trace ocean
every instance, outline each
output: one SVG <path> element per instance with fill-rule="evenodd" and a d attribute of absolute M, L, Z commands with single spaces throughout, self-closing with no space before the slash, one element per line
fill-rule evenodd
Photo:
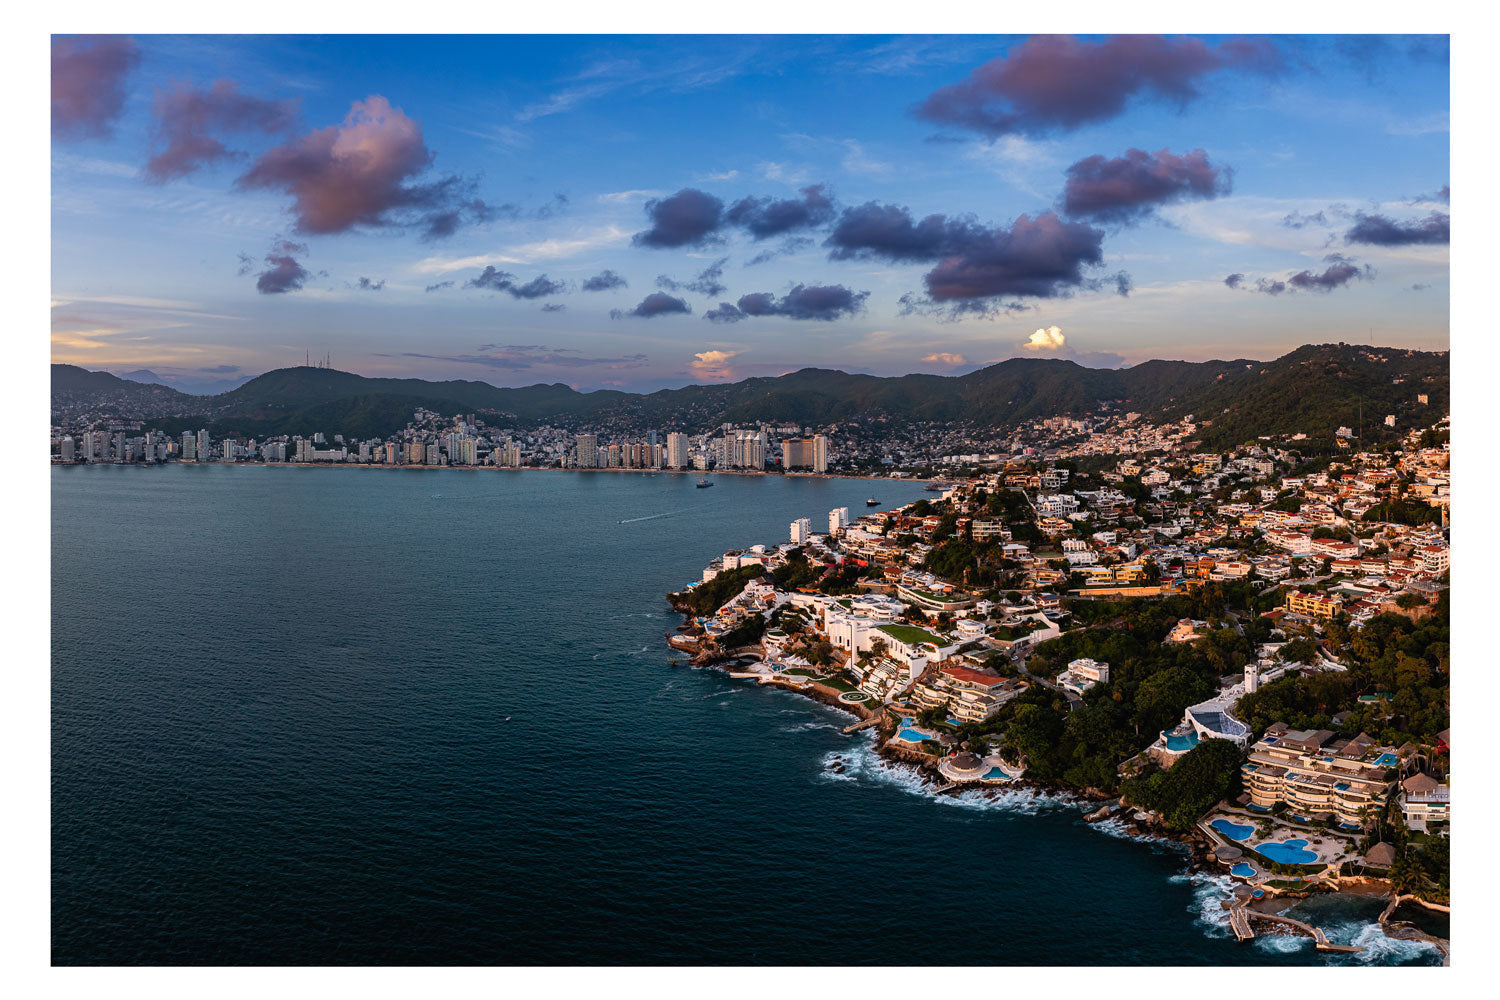
<path fill-rule="evenodd" d="M 879 760 L 867 735 L 843 736 L 849 717 L 799 696 L 677 664 L 663 637 L 681 621 L 663 601 L 727 548 L 782 541 L 797 516 L 822 524 L 833 506 L 863 514 L 867 495 L 891 506 L 924 496 L 916 483 L 715 475 L 715 489 L 695 490 L 696 475 L 469 470 L 327 469 L 168 465 L 52 469 L 52 935 L 54 964 L 613 964 L 968 965 L 1437 964 L 1434 948 L 1383 939 L 1367 902 L 1317 900 L 1315 920 L 1336 939 L 1372 944 L 1362 956 L 1321 956 L 1308 941 L 1278 937 L 1238 946 L 1217 906 L 1228 880 L 1186 876 L 1181 851 L 1082 823 L 1083 804 L 1030 792 L 934 798 L 911 771 Z"/>

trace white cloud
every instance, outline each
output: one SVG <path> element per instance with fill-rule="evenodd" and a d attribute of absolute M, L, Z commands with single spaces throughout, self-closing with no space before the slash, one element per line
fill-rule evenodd
<path fill-rule="evenodd" d="M 1031 334 L 1027 342 L 1020 345 L 1024 350 L 1053 352 L 1064 350 L 1066 339 L 1059 326 L 1054 326 L 1038 329 Z"/>
<path fill-rule="evenodd" d="M 921 362 L 956 367 L 967 363 L 965 356 L 960 353 L 935 352 L 922 357 Z"/>
<path fill-rule="evenodd" d="M 694 354 L 695 360 L 689 363 L 688 368 L 698 377 L 711 380 L 728 380 L 734 378 L 734 371 L 730 364 L 733 359 L 740 356 L 741 352 L 711 349 Z"/>
<path fill-rule="evenodd" d="M 413 266 L 417 273 L 427 275 L 439 275 L 461 270 L 502 264 L 527 265 L 542 261 L 565 259 L 586 252 L 624 242 L 630 235 L 625 229 L 611 225 L 571 238 L 553 238 L 506 248 L 490 253 L 455 258 L 441 257 L 427 257 Z"/>

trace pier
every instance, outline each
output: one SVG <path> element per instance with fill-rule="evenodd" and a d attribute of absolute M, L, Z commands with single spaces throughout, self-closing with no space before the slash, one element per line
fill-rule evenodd
<path fill-rule="evenodd" d="M 1237 940 L 1241 943 L 1255 939 L 1256 933 L 1251 923 L 1251 918 L 1291 927 L 1313 938 L 1316 950 L 1345 953 L 1357 953 L 1363 950 L 1360 946 L 1338 944 L 1330 941 L 1321 929 L 1295 919 L 1277 914 L 1264 913 L 1249 908 L 1248 902 L 1240 901 L 1230 907 L 1230 922 Z"/>
<path fill-rule="evenodd" d="M 881 720 L 878 714 L 871 717 L 852 724 L 844 728 L 842 732 L 847 735 L 876 725 Z"/>

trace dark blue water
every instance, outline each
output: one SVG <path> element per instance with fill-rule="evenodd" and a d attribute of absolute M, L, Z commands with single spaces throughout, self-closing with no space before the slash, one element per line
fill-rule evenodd
<path fill-rule="evenodd" d="M 662 636 L 679 622 L 662 601 L 726 548 L 784 539 L 789 521 L 877 497 L 889 505 L 921 496 L 917 486 L 842 480 L 718 477 L 714 490 L 694 490 L 694 476 L 173 466 L 155 469 L 99 466 L 53 470 L 53 960 L 60 964 L 555 964 L 959 964 L 1322 963 L 1307 944 L 1234 945 L 1214 910 L 1218 886 L 1182 877 L 1182 856 L 1083 826 L 1080 807 L 1030 795 L 932 800 L 906 771 L 880 763 L 866 738 L 841 735 L 847 717 L 798 697 L 671 664 Z M 1430 951 L 1392 943 L 1376 959 L 1428 961 Z"/>

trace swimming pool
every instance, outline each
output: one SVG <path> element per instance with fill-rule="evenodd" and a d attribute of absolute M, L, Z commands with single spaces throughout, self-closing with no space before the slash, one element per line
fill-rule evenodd
<path fill-rule="evenodd" d="M 1231 873 L 1237 876 L 1244 878 L 1252 877 L 1257 874 L 1257 870 L 1253 866 L 1246 862 L 1240 862 L 1231 867 Z"/>
<path fill-rule="evenodd" d="M 923 731 L 906 719 L 903 719 L 893 738 L 916 744 L 935 737 Z"/>
<path fill-rule="evenodd" d="M 1193 749 L 1199 742 L 1198 732 L 1194 731 L 1185 736 L 1174 736 L 1168 731 L 1163 731 L 1162 735 L 1165 739 L 1167 749 L 1172 752 L 1183 752 Z"/>
<path fill-rule="evenodd" d="M 1254 826 L 1237 824 L 1225 819 L 1214 819 L 1210 824 L 1212 828 L 1228 838 L 1238 841 L 1245 841 L 1254 830 Z"/>
<path fill-rule="evenodd" d="M 1256 851 L 1270 860 L 1284 864 L 1310 864 L 1318 861 L 1317 853 L 1306 849 L 1308 841 L 1299 837 L 1279 842 L 1264 842 L 1254 847 Z"/>
<path fill-rule="evenodd" d="M 1397 766 L 1399 763 L 1399 759 L 1395 754 L 1389 753 L 1384 753 L 1374 761 L 1375 766 L 1388 768 Z"/>
<path fill-rule="evenodd" d="M 993 766 L 983 775 L 981 780 L 1007 780 L 1014 777 L 998 766 Z"/>

